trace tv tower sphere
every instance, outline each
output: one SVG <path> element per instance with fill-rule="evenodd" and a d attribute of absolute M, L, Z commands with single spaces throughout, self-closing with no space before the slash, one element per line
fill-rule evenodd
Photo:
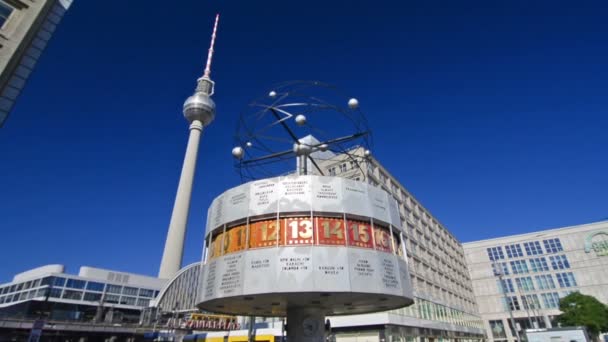
<path fill-rule="evenodd" d="M 190 124 L 196 120 L 198 120 L 205 126 L 209 125 L 215 118 L 215 110 L 216 106 L 214 102 L 207 93 L 197 92 L 186 99 L 183 108 L 183 114 Z"/>

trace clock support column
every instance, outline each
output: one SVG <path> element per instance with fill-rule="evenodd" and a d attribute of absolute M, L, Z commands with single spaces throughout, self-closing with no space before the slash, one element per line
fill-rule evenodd
<path fill-rule="evenodd" d="M 287 309 L 287 340 L 290 342 L 325 342 L 326 338 L 325 325 L 325 316 L 323 312 L 317 308 L 311 308 L 293 307 Z"/>

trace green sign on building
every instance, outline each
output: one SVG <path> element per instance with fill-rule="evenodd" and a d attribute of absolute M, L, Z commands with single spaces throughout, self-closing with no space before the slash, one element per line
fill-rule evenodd
<path fill-rule="evenodd" d="M 588 235 L 585 241 L 585 252 L 590 254 L 591 250 L 594 250 L 597 256 L 608 256 L 608 232 L 602 231 L 598 232 L 595 232 Z"/>

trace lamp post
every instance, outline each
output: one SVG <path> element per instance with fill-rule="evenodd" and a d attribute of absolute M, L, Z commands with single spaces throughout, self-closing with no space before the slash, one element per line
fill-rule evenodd
<path fill-rule="evenodd" d="M 499 278 L 501 285 L 502 291 L 504 295 L 505 303 L 507 304 L 507 308 L 510 316 L 510 321 L 514 331 L 515 331 L 516 337 L 518 341 L 521 341 L 519 333 L 516 325 L 511 307 L 512 302 L 509 297 L 508 297 L 503 285 L 504 283 L 503 270 L 502 266 L 498 262 L 494 262 L 493 267 L 494 265 L 494 271 Z"/>

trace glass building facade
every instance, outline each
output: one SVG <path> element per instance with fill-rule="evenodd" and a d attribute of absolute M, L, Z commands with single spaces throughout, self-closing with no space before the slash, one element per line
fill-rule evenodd
<path fill-rule="evenodd" d="M 27 318 L 46 317 L 50 319 L 84 321 L 105 320 L 109 311 L 110 321 L 121 321 L 137 322 L 142 309 L 150 306 L 150 301 L 158 295 L 163 281 L 154 278 L 110 271 L 86 268 L 101 276 L 93 278 L 53 272 L 34 272 L 23 276 L 16 276 L 13 282 L 0 285 L 0 317 L 21 318 Z M 136 278 L 144 279 L 138 282 Z M 111 282 L 107 280 L 113 278 Z"/>
<path fill-rule="evenodd" d="M 466 258 L 480 312 L 490 341 L 513 341 L 528 328 L 553 327 L 553 318 L 560 314 L 559 307 L 560 299 L 575 291 L 594 296 L 603 303 L 608 303 L 608 276 L 605 271 L 608 266 L 608 255 L 602 249 L 608 236 L 608 221 L 568 227 L 474 242 L 464 244 Z M 513 323 L 510 318 L 512 313 L 514 317 Z"/>

